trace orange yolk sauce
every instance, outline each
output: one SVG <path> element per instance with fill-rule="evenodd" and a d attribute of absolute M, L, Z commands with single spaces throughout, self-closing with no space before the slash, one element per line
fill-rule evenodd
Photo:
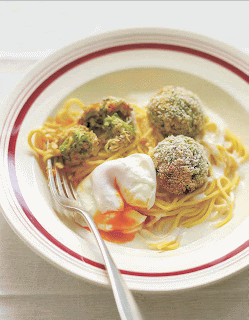
<path fill-rule="evenodd" d="M 129 212 L 135 209 L 126 204 L 123 211 L 112 211 L 104 213 L 98 212 L 94 215 L 94 220 L 97 226 L 102 225 L 106 225 L 106 226 L 110 225 L 112 229 L 111 231 L 107 231 L 99 230 L 103 238 L 111 242 L 122 243 L 133 240 L 136 232 L 126 233 L 125 231 L 133 228 L 137 226 L 137 221 L 129 216 Z"/>
<path fill-rule="evenodd" d="M 118 211 L 108 211 L 102 214 L 99 210 L 94 216 L 94 221 L 98 228 L 102 238 L 110 242 L 119 243 L 123 243 L 131 241 L 135 238 L 136 231 L 132 232 L 132 230 L 139 226 L 139 222 L 132 218 L 130 215 L 133 210 L 141 214 L 139 211 L 139 207 L 132 206 L 127 203 L 123 197 L 118 186 L 115 181 L 115 188 L 118 192 L 122 198 L 124 204 L 122 209 Z M 107 229 L 104 232 L 103 227 L 100 230 L 100 226 L 103 226 Z M 111 230 L 107 232 L 108 227 L 109 226 Z M 90 230 L 88 227 L 86 229 Z"/>

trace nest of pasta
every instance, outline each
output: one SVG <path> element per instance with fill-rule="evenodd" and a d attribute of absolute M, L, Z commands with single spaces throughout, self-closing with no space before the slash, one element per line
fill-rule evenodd
<path fill-rule="evenodd" d="M 186 169 L 185 159 L 173 163 L 183 163 L 182 175 L 176 166 L 177 179 L 184 175 L 187 182 L 182 186 L 181 181 L 170 181 L 169 185 L 181 185 L 175 193 L 169 188 L 165 188 L 159 182 L 154 206 L 149 210 L 142 208 L 137 209 L 141 214 L 147 216 L 143 223 L 136 233 L 149 247 L 159 250 L 174 250 L 180 245 L 181 237 L 179 232 L 181 228 L 189 228 L 208 220 L 214 222 L 216 227 L 220 227 L 230 221 L 233 215 L 234 199 L 234 192 L 240 180 L 237 170 L 242 163 L 248 159 L 248 153 L 240 140 L 227 130 L 221 130 L 216 123 L 209 120 L 207 116 L 202 114 L 199 107 L 200 99 L 188 91 L 174 90 L 170 87 L 161 92 L 161 96 L 153 97 L 147 108 L 141 108 L 122 99 L 109 97 L 98 103 L 86 106 L 78 99 L 69 99 L 56 116 L 47 120 L 42 127 L 31 131 L 28 138 L 29 145 L 37 154 L 41 162 L 46 163 L 47 159 L 54 156 L 63 156 L 64 160 L 63 164 L 58 163 L 59 168 L 63 166 L 70 174 L 70 178 L 76 186 L 99 165 L 110 160 L 122 158 L 135 153 L 142 153 L 150 155 L 154 161 L 158 175 L 158 182 L 163 176 L 172 177 L 172 164 L 168 155 L 168 141 L 175 141 L 176 134 L 175 129 L 182 126 L 184 132 L 179 131 L 180 140 L 172 144 L 182 146 L 175 155 L 177 159 L 181 158 L 180 154 L 186 152 L 185 145 L 189 143 L 195 155 L 199 153 L 202 147 L 205 154 L 205 159 L 199 158 L 200 171 L 194 163 L 190 169 Z M 164 157 L 168 159 L 168 163 L 162 165 L 157 154 L 160 148 L 164 150 Z M 194 125 L 188 134 L 185 128 L 187 120 Z M 222 174 L 218 176 L 213 173 L 216 167 L 222 168 Z M 188 120 L 176 119 L 172 114 L 183 115 Z M 174 112 L 169 111 L 169 104 L 171 100 L 174 105 Z M 172 95 L 176 94 L 182 100 L 178 103 Z M 167 109 L 167 117 L 162 115 L 162 109 Z M 191 180 L 186 175 L 186 170 L 191 171 Z M 105 239 L 115 242 L 115 238 L 110 236 Z M 189 109 L 192 103 L 195 109 L 192 113 Z M 158 173 L 163 168 L 163 175 Z M 170 128 L 167 134 L 166 127 Z"/>

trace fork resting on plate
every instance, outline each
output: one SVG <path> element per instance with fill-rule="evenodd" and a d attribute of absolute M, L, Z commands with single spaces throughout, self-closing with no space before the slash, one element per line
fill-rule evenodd
<path fill-rule="evenodd" d="M 54 165 L 56 161 L 53 157 L 47 161 L 47 166 L 49 182 L 49 187 L 52 195 L 55 202 L 68 211 L 78 213 L 84 218 L 95 237 L 101 251 L 109 277 L 117 307 L 122 320 L 141 320 L 142 316 L 136 303 L 131 293 L 127 287 L 108 250 L 91 215 L 87 212 L 81 209 L 81 205 L 76 191 L 67 178 L 66 174 L 63 169 L 59 169 Z"/>

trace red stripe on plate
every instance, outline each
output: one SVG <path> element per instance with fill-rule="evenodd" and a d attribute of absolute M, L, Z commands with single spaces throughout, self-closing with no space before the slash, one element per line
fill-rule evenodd
<path fill-rule="evenodd" d="M 49 85 L 62 75 L 73 68 L 90 60 L 113 53 L 130 50 L 150 49 L 175 51 L 197 56 L 213 62 L 227 69 L 249 83 L 249 76 L 239 69 L 231 64 L 219 58 L 207 53 L 190 48 L 174 45 L 154 43 L 141 43 L 139 44 L 131 44 L 108 48 L 98 51 L 92 53 L 74 60 L 58 70 L 50 76 L 32 93 L 24 104 L 18 115 L 11 131 L 11 136 L 9 142 L 8 154 L 9 174 L 13 190 L 17 200 L 23 211 L 35 227 L 50 241 L 59 248 L 70 255 L 90 265 L 98 268 L 105 269 L 104 265 L 83 257 L 65 246 L 57 240 L 41 226 L 29 209 L 22 195 L 17 179 L 15 167 L 15 159 L 16 143 L 20 128 L 25 117 L 28 111 L 39 96 Z M 193 268 L 173 272 L 161 273 L 147 273 L 122 270 L 120 271 L 124 274 L 138 276 L 155 277 L 174 276 L 181 275 L 199 271 L 219 264 L 233 257 L 249 247 L 249 240 L 235 250 L 220 258 L 209 263 Z"/>

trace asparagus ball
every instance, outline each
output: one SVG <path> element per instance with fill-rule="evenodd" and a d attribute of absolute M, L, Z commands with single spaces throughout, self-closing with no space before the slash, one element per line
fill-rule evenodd
<path fill-rule="evenodd" d="M 172 135 L 185 135 L 194 138 L 202 134 L 206 118 L 203 111 L 203 105 L 199 97 L 190 91 L 180 87 L 175 87 L 169 84 L 153 96 L 148 105 L 148 117 L 154 127 L 165 137 Z"/>
<path fill-rule="evenodd" d="M 186 194 L 193 191 L 202 185 L 207 181 L 209 166 L 208 160 L 204 152 L 203 146 L 201 145 L 192 138 L 181 135 L 176 136 L 169 136 L 159 143 L 155 148 L 152 155 L 152 159 L 156 169 L 158 186 L 169 193 L 177 195 Z"/>

